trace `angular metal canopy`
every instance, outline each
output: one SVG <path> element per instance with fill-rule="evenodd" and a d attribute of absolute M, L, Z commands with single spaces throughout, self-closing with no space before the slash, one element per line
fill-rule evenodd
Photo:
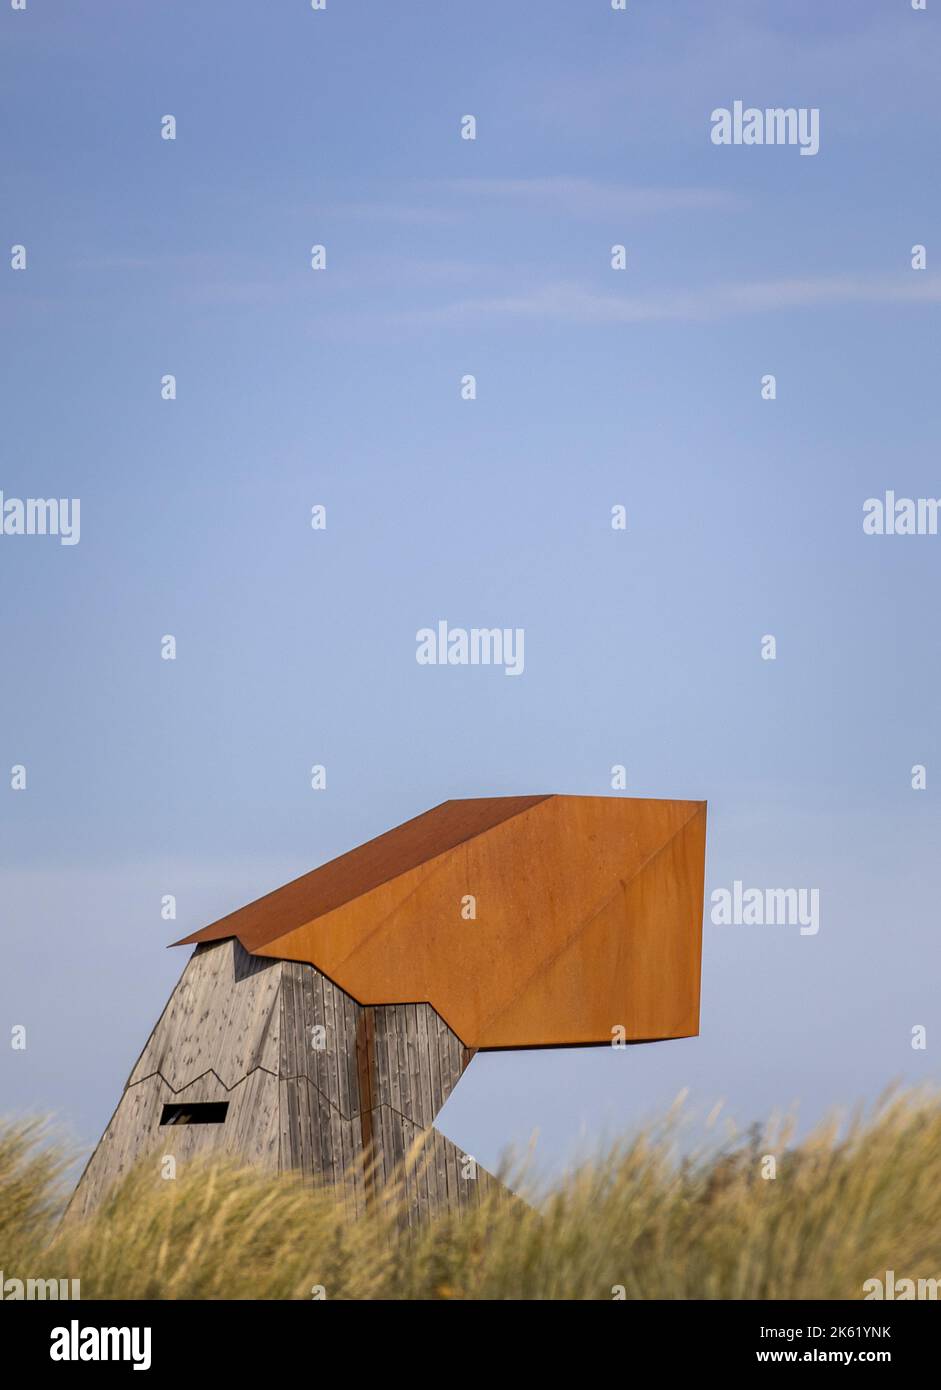
<path fill-rule="evenodd" d="M 698 1033 L 706 809 L 705 802 L 549 795 L 448 801 L 183 939 L 197 944 L 234 937 L 252 955 L 309 963 L 364 1006 L 428 1002 L 470 1050 L 593 1044 L 685 1037 Z"/>

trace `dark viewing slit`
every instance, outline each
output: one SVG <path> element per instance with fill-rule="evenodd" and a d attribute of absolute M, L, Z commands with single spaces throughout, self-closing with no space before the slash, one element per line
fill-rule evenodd
<path fill-rule="evenodd" d="M 229 1103 L 230 1102 L 215 1102 L 180 1104 L 165 1104 L 161 1116 L 160 1125 L 209 1124 L 224 1124 Z"/>

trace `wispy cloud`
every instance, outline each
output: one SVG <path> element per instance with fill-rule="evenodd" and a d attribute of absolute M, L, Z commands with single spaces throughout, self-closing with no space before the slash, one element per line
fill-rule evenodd
<path fill-rule="evenodd" d="M 407 226 L 452 225 L 460 219 L 460 211 L 452 207 L 435 206 L 430 193 L 417 192 L 412 202 L 376 200 L 329 203 L 317 211 L 322 215 L 346 217 L 369 222 L 382 222 Z"/>
<path fill-rule="evenodd" d="M 467 178 L 417 182 L 396 190 L 396 198 L 331 203 L 322 212 L 362 220 L 404 225 L 449 225 L 488 210 L 496 213 L 514 209 L 577 218 L 652 216 L 667 212 L 729 208 L 743 205 L 744 197 L 718 188 L 634 186 L 596 179 L 551 175 L 531 178 Z"/>
<path fill-rule="evenodd" d="M 585 324 L 628 323 L 676 320 L 710 320 L 726 316 L 851 304 L 933 304 L 941 302 L 941 277 L 910 272 L 911 278 L 817 277 L 735 283 L 643 295 L 607 293 L 571 282 L 556 282 L 522 292 L 469 299 L 407 311 L 401 317 L 419 323 L 478 317 L 499 317 L 523 319 L 547 319 Z"/>
<path fill-rule="evenodd" d="M 743 200 L 739 195 L 720 189 L 700 187 L 634 187 L 586 178 L 551 176 L 523 179 L 502 178 L 450 180 L 445 185 L 451 192 L 481 202 L 539 208 L 577 217 L 653 215 L 672 211 L 729 207 L 739 205 Z"/>

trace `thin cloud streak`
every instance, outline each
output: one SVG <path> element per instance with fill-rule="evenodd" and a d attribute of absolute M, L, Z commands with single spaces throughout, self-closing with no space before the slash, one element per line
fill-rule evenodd
<path fill-rule="evenodd" d="M 632 323 L 676 320 L 709 320 L 725 316 L 849 304 L 932 304 L 941 302 L 941 277 L 928 277 L 913 271 L 911 282 L 895 278 L 826 277 L 729 284 L 662 295 L 630 296 L 603 293 L 574 283 L 555 283 L 521 294 L 462 300 L 445 306 L 408 311 L 400 318 L 415 322 L 439 322 L 476 317 L 497 317 L 527 319 L 548 319 L 585 324 Z"/>
<path fill-rule="evenodd" d="M 371 221 L 410 225 L 454 225 L 472 212 L 478 216 L 485 206 L 494 211 L 513 209 L 559 213 L 574 218 L 648 216 L 677 211 L 739 208 L 748 201 L 737 193 L 702 187 L 631 187 L 596 179 L 558 176 L 528 178 L 468 178 L 425 181 L 410 186 L 407 199 L 336 202 L 327 205 L 321 212 Z"/>
<path fill-rule="evenodd" d="M 699 187 L 626 187 L 591 179 L 553 176 L 523 179 L 498 178 L 490 179 L 471 178 L 447 181 L 446 186 L 452 192 L 481 200 L 556 209 L 571 216 L 648 215 L 679 210 L 725 208 L 742 205 L 742 196 L 724 190 Z"/>

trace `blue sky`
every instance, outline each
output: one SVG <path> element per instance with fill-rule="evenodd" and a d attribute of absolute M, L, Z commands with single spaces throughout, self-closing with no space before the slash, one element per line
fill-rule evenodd
<path fill-rule="evenodd" d="M 609 794 L 611 765 L 627 765 L 629 794 L 709 800 L 708 890 L 733 883 L 820 888 L 821 932 L 705 924 L 701 1038 L 641 1048 L 481 1056 L 443 1113 L 442 1128 L 486 1164 L 536 1130 L 546 1165 L 663 1108 L 683 1086 L 704 1110 L 721 1097 L 741 1124 L 798 1101 L 807 1124 L 834 1105 L 874 1099 L 891 1079 L 938 1079 L 938 537 L 864 537 L 861 507 L 870 495 L 938 496 L 938 17 L 902 1 L 678 3 L 543 0 L 542 4 L 300 3 L 30 3 L 0 14 L 5 139 L 0 189 L 4 495 L 80 497 L 81 543 L 0 535 L 0 768 L 27 765 L 27 791 L 0 790 L 1 1021 L 28 1025 L 27 1052 L 0 1051 L 1 1108 L 55 1110 L 85 1145 L 95 1141 L 185 959 L 165 944 L 447 797 L 542 792 Z M 417 666 L 414 633 L 438 622 L 526 629 L 526 672 Z M 820 108 L 820 151 L 712 145 L 710 114 L 734 102 Z M 28 247 L 27 271 L 5 269 L 14 243 Z M 311 764 L 327 765 L 327 791 L 310 791 Z M 160 661 L 162 634 L 176 635 L 178 660 Z M 327 270 L 308 268 L 312 244 L 327 246 Z M 327 505 L 327 530 L 310 530 L 312 504 Z M 166 892 L 178 896 L 178 922 L 159 916 Z M 913 244 L 927 245 L 928 270 L 911 270 Z M 609 268 L 615 243 L 627 246 L 627 271 Z M 177 400 L 160 399 L 163 374 L 177 376 Z M 477 376 L 477 400 L 460 399 L 463 374 Z M 459 138 L 466 113 L 477 116 L 477 140 Z M 911 790 L 914 763 L 927 766 L 927 789 Z M 176 141 L 159 138 L 166 113 L 177 117 Z M 627 507 L 627 531 L 609 526 L 616 503 Z M 765 373 L 777 377 L 777 400 L 760 398 Z M 927 1050 L 909 1045 L 916 1024 L 928 1027 Z M 778 659 L 759 657 L 770 632 Z"/>

